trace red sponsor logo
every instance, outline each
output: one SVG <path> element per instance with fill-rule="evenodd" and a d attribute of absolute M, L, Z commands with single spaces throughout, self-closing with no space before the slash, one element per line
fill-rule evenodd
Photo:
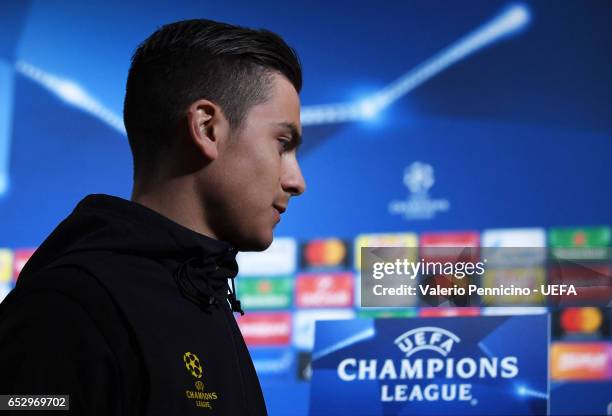
<path fill-rule="evenodd" d="M 558 342 L 551 345 L 551 378 L 554 380 L 578 380 L 587 381 L 608 380 L 612 379 L 612 343 L 602 342 L 568 343 Z"/>
<path fill-rule="evenodd" d="M 571 294 L 549 295 L 553 303 L 584 304 L 590 302 L 606 305 L 612 297 L 612 271 L 607 264 L 589 264 L 587 263 L 581 264 L 577 262 L 570 265 L 558 265 L 549 268 L 549 285 L 574 285 L 576 291 L 576 295 Z"/>
<path fill-rule="evenodd" d="M 479 244 L 479 233 L 477 232 L 467 231 L 469 232 L 427 233 L 420 234 L 420 247 L 477 247 Z"/>
<path fill-rule="evenodd" d="M 35 251 L 35 248 L 25 248 L 21 249 L 16 249 L 14 253 L 13 272 L 13 277 L 16 282 L 22 270 L 25 265 Z"/>
<path fill-rule="evenodd" d="M 237 319 L 240 329 L 247 345 L 254 346 L 265 346 L 286 345 L 290 343 L 291 331 L 291 314 L 287 312 L 252 313 L 242 316 Z"/>
<path fill-rule="evenodd" d="M 343 272 L 337 273 L 302 274 L 297 277 L 296 286 L 296 304 L 298 307 L 309 308 L 332 307 L 345 307 L 353 305 L 354 283 L 353 273 Z"/>
<path fill-rule="evenodd" d="M 420 237 L 420 254 L 423 259 L 428 261 L 456 262 L 461 261 L 478 261 L 480 255 L 479 250 L 480 236 L 478 232 L 457 232 L 437 233 L 423 233 Z"/>

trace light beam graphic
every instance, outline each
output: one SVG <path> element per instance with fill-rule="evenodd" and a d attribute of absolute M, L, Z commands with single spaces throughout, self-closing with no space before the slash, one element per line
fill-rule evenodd
<path fill-rule="evenodd" d="M 531 19 L 530 11 L 525 5 L 517 4 L 508 8 L 499 15 L 400 77 L 383 89 L 358 102 L 354 102 L 305 106 L 301 110 L 301 121 L 304 126 L 330 124 L 354 121 L 366 121 L 374 118 L 383 110 L 417 87 L 449 67 L 488 46 L 518 32 L 526 27 Z M 74 81 L 51 74 L 33 65 L 23 61 L 17 61 L 14 66 L 14 70 L 50 91 L 67 104 L 92 115 L 123 135 L 126 133 L 122 117 L 105 106 L 84 88 Z M 12 111 L 13 83 L 13 75 L 0 66 L 0 81 L 5 88 L 1 88 L 0 99 L 3 110 L 0 115 L 0 195 L 5 194 L 9 186 L 9 164 Z"/>
<path fill-rule="evenodd" d="M 499 15 L 491 20 L 408 72 L 378 92 L 357 103 L 343 103 L 308 106 L 302 107 L 301 120 L 303 125 L 316 125 L 363 120 L 371 119 L 388 106 L 444 70 L 484 48 L 524 29 L 531 19 L 530 11 L 526 6 L 518 4 L 508 8 Z"/>
<path fill-rule="evenodd" d="M 32 65 L 22 61 L 18 61 L 15 66 L 17 72 L 38 83 L 53 93 L 63 101 L 68 104 L 94 116 L 122 134 L 126 135 L 123 119 L 101 103 L 91 95 L 81 86 L 77 83 L 69 79 L 65 79 L 48 73 Z"/>
<path fill-rule="evenodd" d="M 541 399 L 548 399 L 548 395 L 545 393 L 530 389 L 522 385 L 517 387 L 516 391 L 517 395 L 521 396 L 522 397 L 533 397 Z"/>
<path fill-rule="evenodd" d="M 358 333 L 322 350 L 315 354 L 313 353 L 311 360 L 313 362 L 329 354 L 339 350 L 353 344 L 361 341 L 367 339 L 371 338 L 375 336 L 375 328 L 368 328 Z"/>

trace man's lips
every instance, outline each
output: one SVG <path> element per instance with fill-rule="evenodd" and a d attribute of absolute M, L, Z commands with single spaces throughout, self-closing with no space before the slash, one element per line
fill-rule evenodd
<path fill-rule="evenodd" d="M 276 223 L 280 222 L 281 218 L 281 214 L 285 212 L 286 210 L 286 206 L 274 204 L 273 207 L 276 211 Z"/>

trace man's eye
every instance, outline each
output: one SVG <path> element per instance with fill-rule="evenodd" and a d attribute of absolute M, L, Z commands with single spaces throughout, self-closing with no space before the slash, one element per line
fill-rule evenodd
<path fill-rule="evenodd" d="M 286 151 L 290 146 L 291 142 L 291 140 L 287 138 L 279 138 L 278 141 L 280 142 L 282 151 Z"/>

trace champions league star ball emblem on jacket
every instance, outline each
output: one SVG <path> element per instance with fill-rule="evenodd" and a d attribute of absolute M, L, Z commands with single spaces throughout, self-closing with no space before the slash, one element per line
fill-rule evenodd
<path fill-rule="evenodd" d="M 196 378 L 201 378 L 203 370 L 202 369 L 199 358 L 194 354 L 190 352 L 186 352 L 183 356 L 183 360 L 188 371 Z"/>
<path fill-rule="evenodd" d="M 406 200 L 400 200 L 390 201 L 388 209 L 391 214 L 402 214 L 406 220 L 431 219 L 439 212 L 447 212 L 450 208 L 450 202 L 445 199 L 433 199 L 429 197 L 429 191 L 435 183 L 435 179 L 434 170 L 432 166 L 426 163 L 415 161 L 404 170 L 403 184 L 408 188 L 410 194 Z"/>
<path fill-rule="evenodd" d="M 204 391 L 205 387 L 203 382 L 200 379 L 202 378 L 203 372 L 202 366 L 200 360 L 196 354 L 187 351 L 183 356 L 183 361 L 187 370 L 196 380 L 194 384 L 196 390 L 186 390 L 185 393 L 186 398 L 192 401 L 197 408 L 204 408 L 212 410 L 213 408 L 214 401 L 218 399 L 219 397 L 218 393 L 213 391 L 211 392 Z"/>

